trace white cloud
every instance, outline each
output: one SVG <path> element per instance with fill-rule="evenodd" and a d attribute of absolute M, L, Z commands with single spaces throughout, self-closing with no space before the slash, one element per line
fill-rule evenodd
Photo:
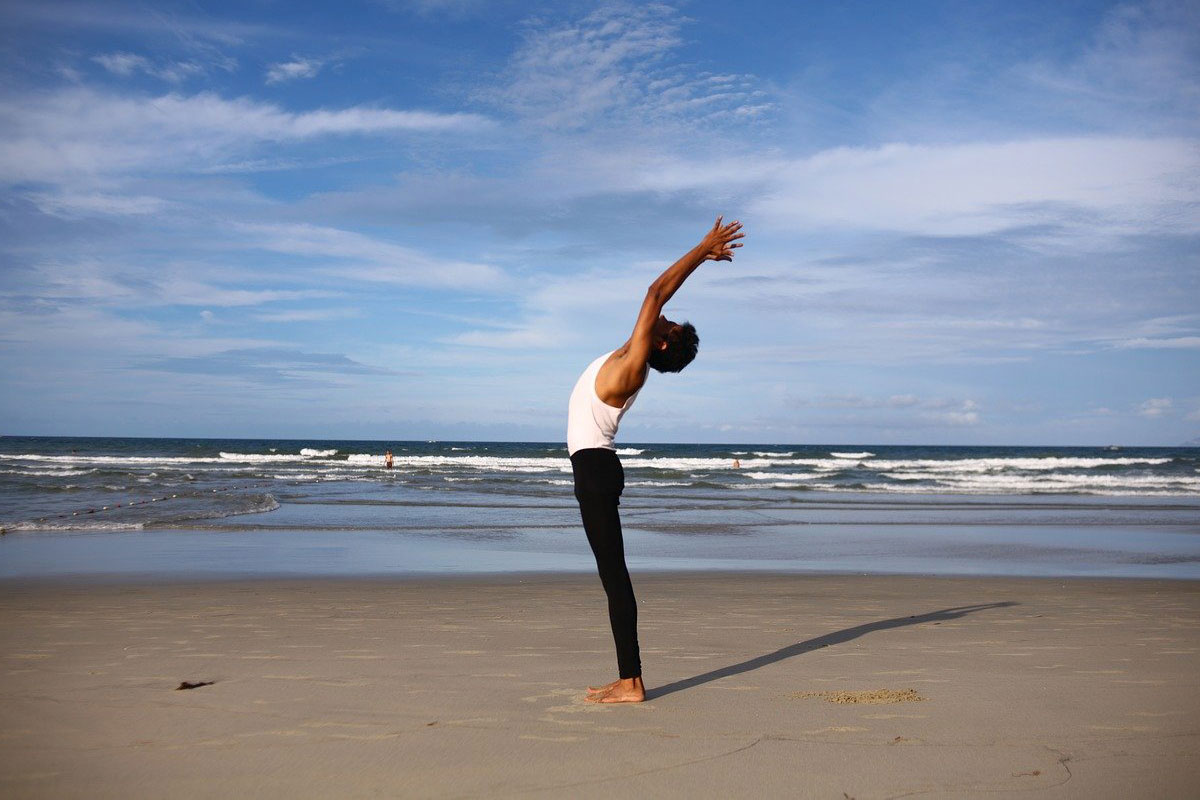
<path fill-rule="evenodd" d="M 1164 316 L 1155 316 L 1109 330 L 1103 336 L 1097 337 L 1097 341 L 1103 345 L 1117 349 L 1157 349 L 1172 350 L 1200 348 L 1200 314 L 1187 313 Z"/>
<path fill-rule="evenodd" d="M 96 192 L 86 193 L 59 192 L 55 193 L 34 193 L 28 196 L 42 212 L 49 215 L 67 219 L 95 216 L 133 216 L 155 214 L 167 208 L 169 203 L 161 198 L 144 195 L 124 195 Z"/>
<path fill-rule="evenodd" d="M 948 425 L 961 426 L 970 426 L 978 424 L 980 420 L 978 412 L 972 411 L 965 412 L 944 412 L 930 417 L 933 419 Z"/>
<path fill-rule="evenodd" d="M 970 426 L 977 425 L 980 421 L 979 404 L 973 400 L 967 399 L 958 404 L 959 408 L 925 414 L 925 418 L 951 426 Z"/>
<path fill-rule="evenodd" d="M 6 352 L 43 371 L 49 361 L 92 364 L 121 364 L 129 354 L 154 355 L 197 355 L 228 348 L 274 346 L 280 342 L 258 338 L 205 338 L 196 334 L 199 329 L 189 327 L 182 330 L 176 325 L 162 325 L 140 320 L 133 320 L 92 304 L 78 304 L 70 308 L 39 316 L 33 325 L 24 313 L 0 309 L 0 322 L 10 343 L 20 343 L 20 347 L 8 348 Z M 68 385 L 77 388 L 76 378 L 68 371 L 60 371 L 55 374 Z"/>
<path fill-rule="evenodd" d="M 1173 407 L 1173 399 L 1165 397 L 1163 398 L 1153 398 L 1145 400 L 1139 407 L 1137 413 L 1144 417 L 1153 419 L 1161 417 L 1170 412 Z"/>
<path fill-rule="evenodd" d="M 491 265 L 435 257 L 409 247 L 377 239 L 358 233 L 329 227 L 301 224 L 246 224 L 235 225 L 235 229 L 246 235 L 249 246 L 271 251 L 347 263 L 336 263 L 323 270 L 342 279 L 421 286 L 462 288 L 483 291 L 494 290 L 504 283 L 504 273 Z"/>
<path fill-rule="evenodd" d="M 1194 141 L 1178 139 L 1095 138 L 1091 137 L 940 146 L 896 144 L 875 148 L 837 148 L 793 161 L 779 169 L 773 186 L 750 205 L 750 213 L 774 227 L 873 229 L 932 235 L 982 235 L 1024 225 L 1072 224 L 1127 233 L 1200 231 L 1200 214 L 1197 210 L 1200 151 Z"/>
<path fill-rule="evenodd" d="M 110 72 L 123 76 L 128 76 L 137 71 L 148 71 L 149 63 L 144 57 L 135 54 L 118 52 L 118 53 L 96 55 L 93 59 Z"/>
<path fill-rule="evenodd" d="M 734 207 L 760 231 L 825 233 L 882 232 L 921 236 L 981 236 L 1025 228 L 1029 246 L 1048 252 L 1112 249 L 1118 238 L 1131 235 L 1200 233 L 1200 142 L 1192 139 L 1107 137 L 1033 138 L 1018 141 L 941 145 L 894 144 L 865 148 L 837 147 L 802 156 L 772 151 L 741 153 L 736 145 L 718 155 L 701 155 L 703 147 L 687 152 L 649 137 L 631 142 L 616 134 L 614 140 L 571 147 L 566 139 L 547 149 L 528 167 L 524 189 L 536 185 L 540 197 L 565 198 L 651 192 L 667 203 L 699 195 Z M 474 189 L 484 199 L 504 188 L 488 184 Z M 509 192 L 521 190 L 520 181 L 510 181 Z M 448 176 L 457 183 L 471 183 L 461 176 Z"/>
<path fill-rule="evenodd" d="M 1200 232 L 1200 143 L 1189 137 L 1019 134 L 1009 126 L 1000 140 L 930 144 L 900 141 L 876 146 L 831 148 L 803 154 L 786 131 L 776 147 L 764 146 L 744 124 L 730 130 L 714 122 L 762 113 L 772 102 L 752 76 L 702 73 L 695 65 L 680 65 L 687 19 L 669 6 L 609 5 L 569 24 L 534 21 L 508 67 L 507 83 L 491 96 L 503 107 L 542 130 L 542 150 L 532 168 L 540 189 L 567 196 L 594 196 L 601 193 L 647 192 L 735 199 L 760 229 L 821 231 L 885 231 L 917 235 L 950 236 L 986 235 L 1023 227 L 1046 248 L 1106 248 L 1123 235 Z M 687 130 L 686 146 L 680 147 L 680 127 Z"/>
<path fill-rule="evenodd" d="M 119 95 L 82 88 L 0 99 L 0 126 L 8 132 L 0 142 L 0 181 L 58 181 L 73 177 L 163 169 L 172 171 L 207 167 L 228 157 L 262 145 L 301 141 L 324 136 L 365 135 L 380 136 L 419 132 L 469 132 L 487 129 L 489 120 L 474 113 L 444 113 L 359 107 L 291 113 L 273 104 L 245 98 L 227 99 L 212 93 L 185 95 L 173 93 L 155 97 Z"/>
<path fill-rule="evenodd" d="M 1041 63 L 1026 67 L 1027 75 L 1041 86 L 1070 98 L 1071 105 L 1104 115 L 1110 113 L 1115 103 L 1128 109 L 1153 109 L 1157 116 L 1168 118 L 1174 116 L 1194 126 L 1196 97 L 1200 92 L 1200 78 L 1195 68 L 1200 53 L 1200 16 L 1194 3 L 1152 0 L 1148 2 L 1119 4 L 1106 14 L 1093 41 L 1073 60 L 1063 66 Z"/>
<path fill-rule="evenodd" d="M 921 398 L 913 394 L 896 394 L 888 396 L 866 396 L 854 393 L 836 395 L 826 395 L 810 398 L 797 398 L 790 401 L 788 405 L 803 408 L 838 410 L 869 410 L 881 412 L 903 411 L 920 420 L 937 425 L 970 426 L 980 423 L 980 404 L 972 399 L 956 400 L 941 398 Z M 889 417 L 893 422 L 895 417 Z"/>
<path fill-rule="evenodd" d="M 152 74 L 166 81 L 173 83 L 179 83 L 192 76 L 203 74 L 206 70 L 201 65 L 190 61 L 185 62 L 177 61 L 167 65 L 159 66 Z"/>
<path fill-rule="evenodd" d="M 115 264 L 100 260 L 87 259 L 76 261 L 56 260 L 46 261 L 21 274 L 24 279 L 19 283 L 14 280 L 4 287 L 10 292 L 34 296 L 53 303 L 72 304 L 84 301 L 89 305 L 104 307 L 144 307 L 174 305 L 188 305 L 212 307 L 239 307 L 260 305 L 272 302 L 328 298 L 337 296 L 338 292 L 322 289 L 239 288 L 235 276 L 218 276 L 220 270 L 197 264 L 156 264 L 143 268 L 128 264 Z M 239 278 L 248 282 L 257 282 L 259 277 L 242 271 Z"/>
<path fill-rule="evenodd" d="M 227 307 L 255 306 L 273 302 L 334 297 L 336 292 L 321 290 L 259 289 L 230 288 L 190 279 L 176 275 L 164 279 L 154 288 L 149 298 L 161 305 L 197 305 Z"/>
<path fill-rule="evenodd" d="M 321 158 L 264 158 L 213 164 L 209 166 L 194 168 L 197 174 L 226 174 L 255 173 L 292 170 L 299 168 L 313 168 L 337 166 L 363 161 L 371 156 L 359 153 Z"/>
<path fill-rule="evenodd" d="M 266 84 L 274 84 L 292 80 L 312 78 L 318 74 L 323 66 L 324 62 L 317 59 L 307 59 L 294 56 L 291 61 L 281 62 L 270 65 L 267 70 L 266 77 Z"/>
<path fill-rule="evenodd" d="M 595 269 L 563 277 L 543 275 L 525 291 L 519 293 L 521 300 L 516 319 L 499 330 L 493 325 L 484 330 L 466 331 L 448 339 L 448 343 L 487 348 L 502 349 L 565 350 L 588 343 L 601 342 L 615 347 L 631 332 L 641 300 L 649 284 L 663 267 L 657 264 L 634 263 L 623 270 Z"/>
<path fill-rule="evenodd" d="M 359 313 L 356 309 L 338 308 L 329 308 L 327 309 L 306 309 L 270 312 L 263 312 L 255 315 L 255 319 L 262 322 L 279 323 L 306 322 L 316 322 L 357 317 Z"/>
<path fill-rule="evenodd" d="M 622 125 L 642 126 L 703 119 L 710 124 L 723 120 L 745 121 L 768 111 L 771 105 L 752 76 L 708 73 L 677 67 L 671 59 L 684 44 L 680 31 L 686 20 L 677 10 L 662 4 L 611 4 L 594 11 L 579 21 L 549 25 L 536 20 L 527 26 L 524 40 L 510 61 L 507 85 L 495 91 L 491 98 L 523 119 L 550 130 L 576 131 L 600 124 L 607 136 Z"/>
<path fill-rule="evenodd" d="M 931 401 L 923 401 L 914 394 L 897 394 L 885 397 L 873 397 L 850 393 L 838 395 L 824 395 L 812 398 L 801 398 L 793 401 L 796 406 L 811 408 L 846 409 L 886 409 L 907 408 L 926 405 Z"/>
<path fill-rule="evenodd" d="M 165 64 L 154 64 L 144 57 L 136 54 L 121 52 L 96 55 L 92 60 L 99 64 L 111 73 L 124 77 L 129 77 L 139 72 L 173 83 L 178 83 L 189 77 L 201 74 L 205 71 L 201 65 L 193 61 L 176 61 Z"/>
<path fill-rule="evenodd" d="M 1153 339 L 1143 338 L 1136 338 L 1120 342 L 1115 346 L 1126 349 L 1200 349 L 1200 336 L 1186 336 L 1181 337 Z"/>
<path fill-rule="evenodd" d="M 31 325 L 29 317 L 21 311 L 0 309 L 0 324 L 6 332 L 7 343 L 21 346 L 5 348 L 4 354 L 24 356 L 23 360 L 31 360 L 44 368 L 46 361 L 43 356 L 47 352 L 69 353 L 73 356 L 89 356 L 94 352 L 109 354 L 144 349 L 163 333 L 159 327 L 148 322 L 126 319 L 93 306 L 83 305 L 68 312 L 60 311 L 39 315 L 35 325 Z"/>

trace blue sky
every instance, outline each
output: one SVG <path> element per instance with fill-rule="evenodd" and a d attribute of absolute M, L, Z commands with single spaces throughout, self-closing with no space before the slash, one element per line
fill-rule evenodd
<path fill-rule="evenodd" d="M 746 223 L 747 243 L 733 264 L 705 264 L 667 308 L 698 325 L 701 356 L 680 376 L 654 376 L 621 428 L 623 441 L 1174 445 L 1200 436 L 1200 8 L 1189 2 L 792 2 L 627 4 L 403 0 L 367 2 L 14 2 L 0 10 L 0 376 L 0 433 L 106 435 L 561 440 L 570 386 L 591 358 L 625 340 L 648 282 L 699 238 L 718 212 Z"/>

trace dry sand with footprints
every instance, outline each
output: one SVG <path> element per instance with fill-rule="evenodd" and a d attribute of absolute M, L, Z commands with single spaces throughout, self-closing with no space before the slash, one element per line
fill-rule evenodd
<path fill-rule="evenodd" d="M 235 581 L 188 583 L 0 583 L 0 796 L 69 798 L 190 797 L 926 797 L 1005 796 L 1107 798 L 1195 796 L 1200 789 L 1200 583 L 1179 581 L 693 574 L 637 577 L 648 701 L 638 706 L 596 707 L 581 702 L 586 684 L 611 679 L 615 663 L 598 581 L 588 576 L 476 579 Z"/>

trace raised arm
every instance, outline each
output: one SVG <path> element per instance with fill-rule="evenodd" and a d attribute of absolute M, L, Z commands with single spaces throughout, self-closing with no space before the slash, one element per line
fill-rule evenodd
<path fill-rule="evenodd" d="M 665 270 L 649 287 L 642 309 L 653 308 L 652 314 L 655 319 L 667 302 L 695 269 L 706 260 L 732 261 L 732 248 L 742 247 L 733 240 L 742 239 L 741 223 L 736 221 L 727 225 L 722 225 L 722 217 L 718 216 L 713 227 L 705 236 L 698 245 Z M 645 314 L 639 316 L 639 323 Z"/>
<path fill-rule="evenodd" d="M 655 332 L 663 308 L 688 277 L 705 261 L 732 261 L 734 249 L 742 246 L 737 240 L 743 238 L 741 222 L 724 223 L 720 215 L 712 228 L 699 243 L 663 272 L 649 287 L 639 313 L 631 336 L 613 355 L 600 371 L 596 383 L 597 395 L 607 404 L 619 407 L 644 384 L 646 365 L 655 342 Z"/>

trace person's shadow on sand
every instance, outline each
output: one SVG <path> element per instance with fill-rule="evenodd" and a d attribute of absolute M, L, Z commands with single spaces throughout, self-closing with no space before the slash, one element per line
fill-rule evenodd
<path fill-rule="evenodd" d="M 924 614 L 877 621 L 845 629 L 787 646 L 768 654 L 651 689 L 646 689 L 646 700 L 657 699 L 678 691 L 688 689 L 723 678 L 748 672 L 780 661 L 825 647 L 846 642 L 872 632 L 910 625 L 953 620 L 978 611 L 1015 606 L 1017 602 L 1007 601 L 950 608 Z"/>

